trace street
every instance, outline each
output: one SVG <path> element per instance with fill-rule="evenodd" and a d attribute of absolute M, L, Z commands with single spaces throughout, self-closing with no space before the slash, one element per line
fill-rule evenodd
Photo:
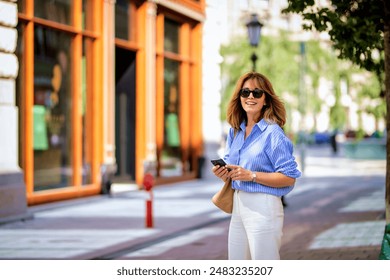
<path fill-rule="evenodd" d="M 100 196 L 69 202 L 54 203 L 50 205 L 36 206 L 30 209 L 34 214 L 34 218 L 30 220 L 0 225 L 0 259 L 113 259 L 162 260 L 227 260 L 227 238 L 229 222 L 229 216 L 218 209 L 210 202 L 211 197 L 222 185 L 220 181 L 206 175 L 204 179 L 156 187 L 153 191 L 153 228 L 145 228 L 145 199 L 146 195 L 144 191 L 130 191 L 108 196 Z M 335 259 L 378 259 L 384 230 L 385 160 L 358 160 L 332 155 L 328 146 L 310 147 L 306 153 L 304 174 L 297 182 L 294 190 L 285 197 L 286 202 L 283 240 L 281 250 L 281 258 L 286 260 Z M 297 161 L 301 164 L 302 159 L 297 156 Z"/>
<path fill-rule="evenodd" d="M 351 160 L 341 157 L 336 157 L 328 153 L 325 147 L 310 150 L 306 161 L 307 169 L 302 179 L 298 181 L 295 190 L 286 197 L 285 220 L 283 243 L 281 250 L 281 259 L 378 259 L 385 223 L 384 219 L 385 171 L 384 161 L 367 161 Z M 148 245 L 143 248 L 138 248 L 110 256 L 119 259 L 227 259 L 227 231 L 230 219 L 226 218 L 200 228 L 184 231 Z"/>

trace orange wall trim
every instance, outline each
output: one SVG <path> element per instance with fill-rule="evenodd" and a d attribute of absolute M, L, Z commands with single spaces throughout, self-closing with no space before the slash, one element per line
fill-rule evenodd
<path fill-rule="evenodd" d="M 146 103 L 145 94 L 146 90 L 145 86 L 146 82 L 146 68 L 145 70 L 146 59 L 145 46 L 146 16 L 148 5 L 148 3 L 145 3 L 139 7 L 137 19 L 138 21 L 137 25 L 138 29 L 137 37 L 139 44 L 139 49 L 136 55 L 136 97 L 136 119 L 140 121 L 136 121 L 136 149 L 135 153 L 136 157 L 136 183 L 141 186 L 143 177 L 143 160 L 145 160 L 146 154 L 146 120 L 145 101 Z"/>
<path fill-rule="evenodd" d="M 88 10 L 94 16 L 87 19 L 91 28 L 83 28 L 83 0 L 72 0 L 72 23 L 66 24 L 34 16 L 34 1 L 25 0 L 25 9 L 19 12 L 19 22 L 25 26 L 23 37 L 24 48 L 23 67 L 23 100 L 21 100 L 21 163 L 25 176 L 27 204 L 33 205 L 78 198 L 100 194 L 102 180 L 101 165 L 115 163 L 114 149 L 108 149 L 107 144 L 114 147 L 115 141 L 115 107 L 113 102 L 115 95 L 115 81 L 114 77 L 115 63 L 113 54 L 116 45 L 133 51 L 136 56 L 136 85 L 135 172 L 136 183 L 141 186 L 144 173 L 144 162 L 155 148 L 157 158 L 164 145 L 164 60 L 169 59 L 180 62 L 179 84 L 181 113 L 180 136 L 182 140 L 183 162 L 192 159 L 194 168 L 183 171 L 183 176 L 156 179 L 156 185 L 194 179 L 197 175 L 197 157 L 203 154 L 202 122 L 202 26 L 201 22 L 205 15 L 205 0 L 129 1 L 131 8 L 130 40 L 115 38 L 115 1 L 101 0 L 88 0 Z M 34 103 L 34 26 L 41 26 L 71 35 L 72 39 L 72 69 L 71 73 L 72 85 L 72 139 L 71 164 L 74 177 L 67 187 L 41 191 L 34 191 L 34 177 L 33 116 L 32 111 Z M 177 21 L 180 25 L 180 52 L 174 53 L 164 50 L 164 17 Z M 88 62 L 94 62 L 87 66 L 88 101 L 89 109 L 85 126 L 83 125 L 82 104 L 82 58 L 85 53 Z M 91 166 L 91 180 L 88 185 L 82 185 L 83 153 Z M 154 112 L 148 104 L 147 93 L 154 95 L 156 107 Z M 106 70 L 113 76 L 109 79 L 105 78 Z M 155 37 L 149 37 L 151 29 L 155 33 Z M 150 129 L 150 122 L 154 125 L 155 131 Z M 151 78 L 155 79 L 154 84 L 150 85 Z M 86 140 L 87 146 L 83 143 L 83 136 Z"/>
<path fill-rule="evenodd" d="M 89 196 L 94 195 L 98 195 L 100 192 L 100 188 L 94 185 L 85 185 L 81 188 L 69 187 L 64 188 L 60 190 L 49 190 L 37 192 L 33 194 L 27 194 L 27 199 L 28 205 L 34 205 L 51 202 L 64 200 L 77 198 Z"/>
<path fill-rule="evenodd" d="M 34 29 L 34 25 L 31 21 L 26 25 L 25 34 L 25 40 L 26 44 L 25 53 L 25 59 L 24 63 L 25 67 L 25 93 L 23 118 L 25 131 L 25 136 L 24 146 L 22 147 L 23 155 L 23 165 L 25 177 L 25 181 L 28 195 L 33 192 L 33 175 L 34 165 L 33 142 L 31 135 L 33 135 L 33 96 L 34 88 L 33 90 L 34 72 L 34 47 L 33 49 L 34 40 L 33 33 Z"/>

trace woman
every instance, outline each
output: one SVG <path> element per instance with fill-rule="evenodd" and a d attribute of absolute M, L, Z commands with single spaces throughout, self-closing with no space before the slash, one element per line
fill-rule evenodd
<path fill-rule="evenodd" d="M 280 259 L 279 251 L 281 244 L 282 231 L 284 215 L 281 198 L 292 190 L 296 179 L 301 175 L 293 156 L 293 145 L 283 132 L 282 128 L 285 123 L 286 115 L 284 106 L 274 91 L 271 83 L 265 76 L 259 73 L 251 72 L 242 76 L 238 81 L 227 111 L 227 120 L 231 127 L 227 137 L 224 160 L 228 163 L 225 167 L 217 166 L 213 167 L 213 173 L 224 181 L 231 177 L 232 186 L 235 190 L 232 216 L 229 231 L 228 251 L 229 259 Z"/>

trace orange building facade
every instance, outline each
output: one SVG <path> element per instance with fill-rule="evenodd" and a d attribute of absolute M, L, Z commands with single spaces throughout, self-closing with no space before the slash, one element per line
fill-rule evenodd
<path fill-rule="evenodd" d="M 147 167 L 156 175 L 156 184 L 192 179 L 199 174 L 199 163 L 203 153 L 202 132 L 202 72 L 202 25 L 205 14 L 205 0 L 176 0 L 147 1 L 125 0 L 21 0 L 17 2 L 18 14 L 16 55 L 19 62 L 19 72 L 16 80 L 15 93 L 18 112 L 19 164 L 24 176 L 27 204 L 31 205 L 104 193 L 113 182 L 134 183 L 140 186 Z"/>

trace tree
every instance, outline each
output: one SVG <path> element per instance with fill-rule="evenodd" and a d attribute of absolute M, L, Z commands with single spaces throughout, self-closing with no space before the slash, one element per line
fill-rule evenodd
<path fill-rule="evenodd" d="M 316 0 L 288 0 L 288 7 L 282 12 L 287 13 L 296 13 L 301 14 L 306 22 L 303 27 L 308 30 L 315 30 L 328 33 L 335 49 L 339 52 L 338 57 L 349 60 L 363 68 L 376 73 L 380 80 L 384 81 L 382 88 L 384 93 L 383 95 L 386 101 L 386 107 L 387 115 L 386 120 L 387 150 L 386 157 L 387 161 L 386 176 L 386 193 L 385 197 L 386 205 L 386 223 L 385 234 L 382 245 L 381 259 L 390 259 L 390 113 L 390 5 L 390 1 L 386 0 L 333 0 L 329 1 L 330 5 L 326 7 L 316 5 Z"/>

